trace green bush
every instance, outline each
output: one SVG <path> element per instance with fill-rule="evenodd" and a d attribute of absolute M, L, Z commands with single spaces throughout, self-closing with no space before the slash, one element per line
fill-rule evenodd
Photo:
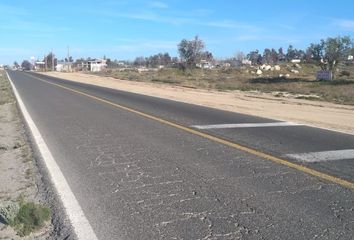
<path fill-rule="evenodd" d="M 21 205 L 20 209 L 16 217 L 11 225 L 15 228 L 20 236 L 25 236 L 39 229 L 44 225 L 45 221 L 49 220 L 51 214 L 50 209 L 39 204 L 36 204 L 32 202 L 22 204 Z"/>

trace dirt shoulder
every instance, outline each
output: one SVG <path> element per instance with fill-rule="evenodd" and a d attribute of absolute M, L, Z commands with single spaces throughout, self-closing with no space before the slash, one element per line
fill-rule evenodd
<path fill-rule="evenodd" d="M 163 98 L 215 108 L 229 111 L 282 120 L 295 122 L 354 134 L 354 126 L 353 122 L 354 116 L 354 106 L 336 104 L 319 101 L 296 99 L 291 95 L 287 96 L 277 97 L 272 94 L 256 92 L 229 91 L 223 92 L 212 90 L 195 89 L 159 83 L 140 82 L 116 79 L 111 77 L 103 77 L 81 73 L 72 73 L 48 72 L 43 74 L 77 82 L 86 83 L 116 89 Z"/>
<path fill-rule="evenodd" d="M 19 199 L 28 202 L 43 202 L 39 195 L 39 191 L 36 184 L 36 172 L 34 164 L 32 151 L 26 137 L 24 126 L 23 126 L 10 85 L 5 76 L 5 72 L 0 71 L 0 202 L 9 201 L 19 201 Z M 46 227 L 37 233 L 22 238 L 18 236 L 15 230 L 1 222 L 0 223 L 0 239 L 49 239 L 51 231 L 51 225 L 48 223 Z"/>

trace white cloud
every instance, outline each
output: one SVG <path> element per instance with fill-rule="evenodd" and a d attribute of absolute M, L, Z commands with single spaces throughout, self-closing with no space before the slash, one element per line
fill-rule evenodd
<path fill-rule="evenodd" d="M 239 35 L 233 39 L 236 41 L 248 41 L 261 40 L 262 38 L 262 36 L 260 35 L 244 34 L 240 35 Z"/>
<path fill-rule="evenodd" d="M 258 30 L 258 27 L 251 25 L 243 23 L 227 20 L 223 20 L 221 21 L 212 21 L 198 22 L 198 25 L 203 25 L 211 27 L 222 28 L 241 29 L 246 29 L 256 31 Z"/>
<path fill-rule="evenodd" d="M 178 41 L 163 40 L 145 39 L 138 39 L 120 38 L 115 39 L 116 43 L 114 45 L 100 48 L 96 47 L 85 46 L 75 50 L 75 52 L 83 52 L 88 53 L 95 52 L 109 53 L 107 52 L 113 53 L 111 52 L 120 53 L 131 53 L 136 56 L 141 55 L 146 55 L 146 52 L 156 53 L 157 52 L 162 52 L 175 51 L 177 47 Z"/>
<path fill-rule="evenodd" d="M 151 1 L 153 2 L 149 2 L 149 6 L 150 6 L 154 8 L 166 9 L 170 7 L 165 3 L 160 1 Z"/>
<path fill-rule="evenodd" d="M 277 24 L 276 26 L 286 30 L 296 30 L 296 27 L 292 26 L 293 25 L 283 24 Z"/>
<path fill-rule="evenodd" d="M 139 40 L 125 41 L 121 44 L 118 44 L 112 49 L 116 51 L 134 52 L 138 52 L 148 50 L 152 50 L 157 51 L 155 50 L 162 51 L 173 50 L 177 48 L 177 45 L 178 41 L 171 41 L 153 40 L 141 39 Z"/>
<path fill-rule="evenodd" d="M 92 14 L 101 15 L 106 17 L 108 16 L 114 18 L 121 18 L 146 21 L 161 23 L 164 23 L 176 25 L 179 25 L 193 22 L 194 20 L 190 18 L 172 17 L 167 17 L 163 16 L 151 11 L 147 11 L 132 13 L 120 13 L 109 11 L 97 11 Z"/>
<path fill-rule="evenodd" d="M 289 36 L 278 36 L 268 33 L 254 33 L 256 34 L 250 33 L 252 34 L 240 34 L 230 38 L 229 43 L 232 42 L 241 42 L 260 41 L 267 41 L 267 42 L 271 41 L 284 44 L 284 45 L 291 44 L 296 44 L 300 43 L 305 40 L 307 40 L 307 37 Z"/>
<path fill-rule="evenodd" d="M 27 48 L 9 47 L 5 48 L 4 46 L 4 48 L 0 48 L 0 54 L 1 58 L 5 58 L 5 61 L 9 63 L 9 59 L 6 59 L 8 57 L 15 58 L 19 59 L 17 60 L 24 59 L 28 58 L 29 60 L 30 56 L 35 56 L 37 52 L 38 54 L 38 49 L 31 48 Z"/>
<path fill-rule="evenodd" d="M 192 14 L 195 16 L 199 16 L 201 17 L 206 16 L 210 16 L 213 12 L 214 14 L 213 10 L 202 8 L 194 10 L 193 9 Z"/>
<path fill-rule="evenodd" d="M 149 11 L 121 13 L 113 12 L 109 10 L 100 10 L 102 11 L 89 12 L 92 14 L 115 18 L 122 18 L 138 20 L 169 24 L 176 25 L 181 25 L 185 24 L 189 25 L 211 27 L 217 28 L 240 29 L 254 31 L 258 31 L 259 29 L 258 27 L 245 23 L 238 22 L 230 20 L 204 20 L 200 18 L 184 16 L 183 17 L 179 16 L 166 16 L 162 14 L 159 14 L 153 11 Z M 203 14 L 206 14 L 207 12 L 205 9 Z M 198 12 L 201 10 L 195 10 Z"/>
<path fill-rule="evenodd" d="M 12 21 L 11 24 L 1 23 L 0 24 L 0 29 L 5 30 L 12 30 L 25 32 L 38 33 L 49 33 L 66 32 L 71 30 L 70 28 L 66 27 L 53 27 L 45 24 L 34 22 L 25 21 L 19 20 L 15 20 L 17 21 Z"/>
<path fill-rule="evenodd" d="M 341 28 L 347 30 L 354 31 L 354 20 L 344 19 L 337 19 L 333 20 L 333 25 Z"/>

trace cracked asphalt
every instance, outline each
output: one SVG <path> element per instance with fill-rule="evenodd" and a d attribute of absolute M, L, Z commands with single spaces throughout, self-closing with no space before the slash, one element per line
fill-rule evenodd
<path fill-rule="evenodd" d="M 273 120 L 222 111 L 109 89 L 75 83 L 31 73 L 9 72 L 11 77 L 29 112 L 35 122 L 95 232 L 99 239 L 352 239 L 354 232 L 354 191 L 293 169 L 160 123 L 96 100 L 41 81 L 38 78 L 74 89 L 186 126 L 201 124 L 275 122 Z M 227 129 L 206 131 L 216 136 L 279 156 L 290 153 L 354 148 L 354 136 L 303 126 L 292 126 L 261 129 Z M 354 161 L 351 159 L 305 165 L 312 168 L 354 182 Z"/>

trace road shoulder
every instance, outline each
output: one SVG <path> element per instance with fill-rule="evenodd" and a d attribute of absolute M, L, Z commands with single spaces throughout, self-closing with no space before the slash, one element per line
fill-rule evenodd
<path fill-rule="evenodd" d="M 0 72 L 0 86 L 1 90 L 0 99 L 0 173 L 0 202 L 16 202 L 20 201 L 40 203 L 46 205 L 46 201 L 43 197 L 40 187 L 40 177 L 37 176 L 38 172 L 35 164 L 33 152 L 26 134 L 25 128 L 16 105 L 16 102 L 12 93 L 10 85 L 6 78 L 5 72 Z M 0 222 L 0 237 L 7 239 L 50 239 L 53 227 L 51 223 L 47 222 L 45 226 L 40 230 L 26 237 L 20 237 L 13 228 Z"/>

